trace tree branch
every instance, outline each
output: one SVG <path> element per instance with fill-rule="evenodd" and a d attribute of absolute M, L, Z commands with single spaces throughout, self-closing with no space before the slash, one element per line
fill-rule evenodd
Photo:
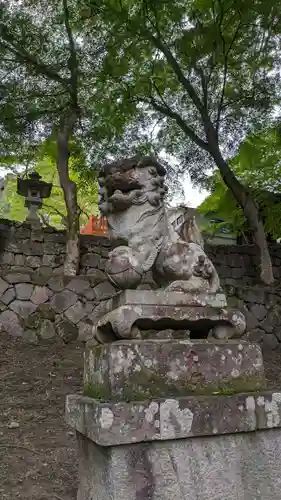
<path fill-rule="evenodd" d="M 74 107 L 78 109 L 78 65 L 76 49 L 74 40 L 72 30 L 70 23 L 70 17 L 68 5 L 68 0 L 62 0 L 63 4 L 64 16 L 64 21 L 69 43 L 69 47 L 70 53 L 68 61 L 68 66 L 71 76 L 71 95 Z"/>
<path fill-rule="evenodd" d="M 179 81 L 187 92 L 189 96 L 193 103 L 200 112 L 204 114 L 204 107 L 193 86 L 189 80 L 185 76 L 179 64 L 169 48 L 161 39 L 159 35 L 156 37 L 147 31 L 147 35 L 150 39 L 156 48 L 161 51 L 166 58 L 168 62 L 172 68 Z"/>
<path fill-rule="evenodd" d="M 53 114 L 58 113 L 66 109 L 66 106 L 62 106 L 56 109 L 52 108 L 50 109 L 46 109 L 38 111 L 29 112 L 21 115 L 13 115 L 9 117 L 8 117 L 4 115 L 2 117 L 3 122 L 7 122 L 11 120 L 18 119 L 35 119 L 45 115 L 49 113 L 55 115 Z"/>
<path fill-rule="evenodd" d="M 195 70 L 198 74 L 200 76 L 203 94 L 203 104 L 206 111 L 208 114 L 208 82 L 205 76 L 204 71 L 200 68 L 196 67 Z"/>
<path fill-rule="evenodd" d="M 9 41 L 5 40 L 2 33 L 0 40 L 0 47 L 2 47 L 13 53 L 16 58 L 19 62 L 24 63 L 26 66 L 31 67 L 36 74 L 40 74 L 67 87 L 69 83 L 69 80 L 63 78 L 51 67 L 40 61 L 35 57 L 27 52 L 23 47 L 17 47 L 17 44 L 14 44 L 13 40 Z"/>
<path fill-rule="evenodd" d="M 220 0 L 218 0 L 220 6 L 221 12 L 220 20 L 218 24 L 219 29 L 219 33 L 222 41 L 223 54 L 224 58 L 223 81 L 221 95 L 218 106 L 218 110 L 216 122 L 215 127 L 217 137 L 218 137 L 219 131 L 221 114 L 225 95 L 225 91 L 227 78 L 228 68 L 228 57 L 231 51 L 235 41 L 237 37 L 242 24 L 241 17 L 232 39 L 227 50 L 226 49 L 226 41 L 223 34 L 222 29 L 222 24 L 224 15 L 223 6 Z"/>
<path fill-rule="evenodd" d="M 174 120 L 187 136 L 201 148 L 209 152 L 209 148 L 208 144 L 204 141 L 196 134 L 192 128 L 188 126 L 184 119 L 176 112 L 174 111 L 165 103 L 162 104 L 158 101 L 151 95 L 148 100 L 144 100 L 142 101 L 151 104 L 153 108 L 157 111 L 170 118 Z"/>

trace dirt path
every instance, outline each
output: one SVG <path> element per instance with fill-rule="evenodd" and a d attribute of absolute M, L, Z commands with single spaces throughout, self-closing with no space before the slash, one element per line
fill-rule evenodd
<path fill-rule="evenodd" d="M 64 423 L 64 405 L 66 395 L 81 390 L 82 374 L 82 352 L 80 347 L 72 344 L 67 346 L 60 343 L 36 346 L 1 334 L 0 346 L 0 500 L 75 500 L 77 483 L 77 461 L 75 436 Z"/>
<path fill-rule="evenodd" d="M 64 407 L 66 394 L 80 392 L 82 380 L 82 347 L 71 343 L 67 346 L 60 343 L 35 346 L 20 340 L 1 334 L 0 342 L 0 500 L 76 500 L 77 476 L 77 460 L 75 435 L 64 423 Z M 267 376 L 269 380 L 269 386 L 281 389 L 281 352 L 269 352 L 264 352 Z"/>

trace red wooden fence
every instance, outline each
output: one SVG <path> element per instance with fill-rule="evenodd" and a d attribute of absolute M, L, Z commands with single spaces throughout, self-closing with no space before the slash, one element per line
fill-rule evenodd
<path fill-rule="evenodd" d="M 105 217 L 101 217 L 91 216 L 88 222 L 85 226 L 81 228 L 80 233 L 82 234 L 95 235 L 104 236 L 102 235 L 107 235 L 108 231 L 106 218 Z"/>

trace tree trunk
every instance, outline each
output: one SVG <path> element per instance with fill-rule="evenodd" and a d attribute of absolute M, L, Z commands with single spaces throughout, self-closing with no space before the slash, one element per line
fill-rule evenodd
<path fill-rule="evenodd" d="M 247 220 L 249 227 L 252 231 L 255 244 L 259 250 L 260 258 L 260 279 L 266 284 L 272 284 L 274 280 L 271 259 L 265 234 L 263 222 L 260 217 L 258 207 L 254 200 L 239 181 L 223 158 L 218 147 L 212 149 L 211 153 L 219 169 L 225 183 L 234 196 L 238 203 L 241 207 Z"/>
<path fill-rule="evenodd" d="M 74 112 L 70 117 L 68 123 L 62 124 L 58 132 L 57 141 L 57 168 L 61 186 L 63 190 L 67 212 L 67 232 L 66 253 L 66 257 L 64 265 L 64 273 L 67 275 L 76 275 L 78 271 L 80 258 L 79 233 L 79 215 L 77 207 L 77 189 L 76 185 L 69 177 L 69 139 L 74 127 L 76 119 L 76 115 Z"/>

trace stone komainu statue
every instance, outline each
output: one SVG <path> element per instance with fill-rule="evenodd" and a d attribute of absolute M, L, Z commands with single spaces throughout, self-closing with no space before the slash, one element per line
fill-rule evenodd
<path fill-rule="evenodd" d="M 183 329 L 184 338 L 229 338 L 240 337 L 245 330 L 245 319 L 242 313 L 227 307 L 226 297 L 221 291 L 218 275 L 212 263 L 204 252 L 202 237 L 193 219 L 187 222 L 179 235 L 169 223 L 164 204 L 166 189 L 164 185 L 165 169 L 152 157 L 135 157 L 110 164 L 104 166 L 99 176 L 100 192 L 100 211 L 107 219 L 110 239 L 114 246 L 105 269 L 108 278 L 115 286 L 116 294 L 112 299 L 104 300 L 102 305 L 95 314 L 97 319 L 93 329 L 93 341 L 108 342 L 120 339 L 141 338 L 177 338 Z"/>
<path fill-rule="evenodd" d="M 190 292 L 195 291 L 217 292 L 220 286 L 218 275 L 212 263 L 203 250 L 202 246 L 203 240 L 194 221 L 190 221 L 185 231 L 185 239 L 175 232 L 168 219 L 164 204 L 164 199 L 167 189 L 164 184 L 165 170 L 153 157 L 135 157 L 104 166 L 99 176 L 100 192 L 100 200 L 99 205 L 102 215 L 107 216 L 109 235 L 112 241 L 120 244 L 111 252 L 106 269 L 107 276 L 116 287 L 122 289 L 137 288 L 145 274 L 151 271 L 155 282 L 159 287 L 170 291 L 174 290 Z"/>

